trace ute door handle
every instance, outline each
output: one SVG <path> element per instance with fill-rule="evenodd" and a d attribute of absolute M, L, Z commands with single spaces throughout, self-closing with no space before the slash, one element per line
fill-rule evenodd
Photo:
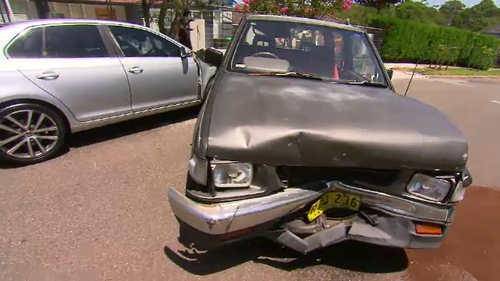
<path fill-rule="evenodd" d="M 44 72 L 36 76 L 38 79 L 47 80 L 54 80 L 58 78 L 59 76 L 60 75 L 54 72 L 46 71 L 48 72 Z"/>
<path fill-rule="evenodd" d="M 143 69 L 137 66 L 135 66 L 133 67 L 129 69 L 128 68 L 128 72 L 135 74 L 139 74 L 143 72 Z"/>

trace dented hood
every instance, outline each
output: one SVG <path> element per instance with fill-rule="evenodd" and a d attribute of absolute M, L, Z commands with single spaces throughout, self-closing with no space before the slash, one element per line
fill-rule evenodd
<path fill-rule="evenodd" d="M 442 113 L 433 107 L 413 99 L 396 94 L 388 89 L 364 86 L 345 85 L 299 78 L 259 76 L 231 73 L 224 73 L 222 78 L 214 87 L 215 98 L 206 109 L 211 112 L 208 139 L 207 156 L 222 159 L 261 164 L 280 165 L 333 166 L 375 168 L 404 169 L 410 168 L 428 170 L 438 169 L 447 170 L 458 170 L 463 168 L 466 162 L 467 144 L 460 132 Z"/>

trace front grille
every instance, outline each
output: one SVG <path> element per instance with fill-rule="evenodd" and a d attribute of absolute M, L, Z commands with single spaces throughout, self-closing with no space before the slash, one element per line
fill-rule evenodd
<path fill-rule="evenodd" d="M 372 169 L 359 168 L 319 167 L 308 167 L 286 166 L 278 166 L 276 169 L 278 175 L 283 184 L 287 186 L 296 186 L 318 181 L 328 181 L 337 180 L 347 184 L 354 184 L 360 182 L 378 186 L 388 186 L 394 183 L 398 178 L 401 172 L 398 170 Z"/>

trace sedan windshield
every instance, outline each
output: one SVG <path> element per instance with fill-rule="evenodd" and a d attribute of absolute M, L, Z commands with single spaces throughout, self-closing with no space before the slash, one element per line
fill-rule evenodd
<path fill-rule="evenodd" d="M 229 71 L 245 72 L 249 73 L 258 72 L 265 72 L 267 76 L 277 72 L 294 73 L 294 75 L 280 75 L 286 77 L 297 77 L 297 73 L 302 77 L 311 77 L 319 80 L 345 82 L 356 84 L 367 81 L 362 85 L 387 85 L 377 58 L 366 34 L 352 30 L 312 24 L 283 21 L 256 20 L 247 22 L 238 41 L 229 66 Z"/>

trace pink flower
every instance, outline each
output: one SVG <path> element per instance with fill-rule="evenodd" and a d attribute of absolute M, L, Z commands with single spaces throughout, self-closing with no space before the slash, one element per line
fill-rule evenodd
<path fill-rule="evenodd" d="M 244 5 L 250 5 L 253 1 L 254 0 L 243 0 Z"/>
<path fill-rule="evenodd" d="M 282 14 L 286 14 L 288 12 L 289 8 L 285 6 L 284 8 L 283 6 L 280 10 L 281 15 Z"/>
<path fill-rule="evenodd" d="M 238 12 L 242 10 L 242 6 L 239 4 L 238 3 L 235 7 L 235 11 L 239 11 Z"/>
<path fill-rule="evenodd" d="M 342 7 L 344 11 L 347 11 L 351 9 L 353 5 L 353 0 L 344 0 L 343 3 L 343 7 Z"/>

